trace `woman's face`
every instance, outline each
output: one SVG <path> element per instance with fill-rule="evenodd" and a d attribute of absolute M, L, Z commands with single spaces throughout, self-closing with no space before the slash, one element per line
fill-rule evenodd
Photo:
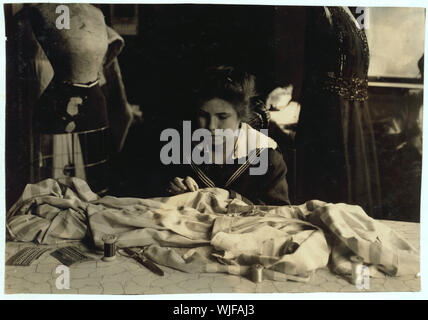
<path fill-rule="evenodd" d="M 214 144 L 222 143 L 223 141 L 222 137 L 216 138 L 215 133 L 215 129 L 230 129 L 235 132 L 239 128 L 240 120 L 234 106 L 230 103 L 222 99 L 218 98 L 213 98 L 213 99 L 206 101 L 199 110 L 197 117 L 197 123 L 199 128 L 203 128 L 209 130 L 212 135 Z"/>

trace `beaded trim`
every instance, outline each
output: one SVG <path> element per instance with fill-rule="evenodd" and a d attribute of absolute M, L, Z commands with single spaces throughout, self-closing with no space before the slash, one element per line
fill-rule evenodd
<path fill-rule="evenodd" d="M 347 19 L 341 21 L 340 18 L 347 17 L 347 14 L 343 8 L 339 6 L 329 7 L 328 8 L 332 14 L 333 19 L 335 22 L 335 27 L 337 31 L 338 40 L 340 44 L 339 46 L 340 56 L 339 58 L 340 72 L 343 72 L 344 65 L 346 60 L 347 50 L 344 50 L 344 41 L 347 36 L 347 32 L 345 29 L 344 24 L 351 24 L 351 28 L 360 40 L 361 48 L 363 52 L 364 60 L 364 74 L 367 74 L 369 66 L 369 58 L 370 54 L 369 49 L 367 37 L 363 29 L 361 29 L 356 26 L 352 22 Z"/>
<path fill-rule="evenodd" d="M 329 76 L 322 80 L 322 89 L 336 94 L 348 100 L 360 101 L 364 101 L 368 99 L 368 80 L 355 77 L 350 78 L 346 79 L 342 77 L 335 77 Z"/>
<path fill-rule="evenodd" d="M 322 89 L 336 94 L 348 100 L 359 101 L 364 101 L 368 99 L 368 82 L 367 78 L 363 79 L 357 76 L 347 77 L 342 77 L 347 59 L 348 50 L 344 48 L 345 42 L 345 38 L 349 36 L 346 31 L 345 24 L 353 23 L 345 19 L 345 21 L 341 21 L 347 14 L 343 8 L 339 6 L 340 7 L 327 7 L 331 11 L 337 33 L 339 45 L 339 74 L 327 74 L 322 80 Z M 369 49 L 367 39 L 364 31 L 353 25 L 352 24 L 351 28 L 359 39 L 364 59 L 364 74 L 367 75 L 369 64 Z"/>

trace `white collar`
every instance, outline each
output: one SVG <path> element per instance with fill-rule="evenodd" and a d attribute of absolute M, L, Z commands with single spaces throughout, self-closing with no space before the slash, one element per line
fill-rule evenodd
<path fill-rule="evenodd" d="M 250 154 L 257 149 L 268 149 L 266 148 L 277 149 L 277 144 L 274 140 L 263 133 L 253 128 L 246 123 L 242 122 L 239 131 L 232 158 L 234 159 L 238 159 L 246 157 Z M 201 151 L 205 146 L 202 144 L 198 144 L 194 147 Z"/>
<path fill-rule="evenodd" d="M 253 128 L 248 124 L 243 122 L 240 129 L 234 153 L 233 159 L 238 159 L 247 156 L 257 149 L 268 149 L 266 148 L 277 149 L 277 144 L 274 140 L 263 133 Z"/>

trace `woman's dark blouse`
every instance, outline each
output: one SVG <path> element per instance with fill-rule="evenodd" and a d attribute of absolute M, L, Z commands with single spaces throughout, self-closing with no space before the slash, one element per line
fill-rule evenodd
<path fill-rule="evenodd" d="M 250 167 L 260 167 L 258 161 L 243 172 L 229 187 L 225 187 L 226 182 L 241 165 L 238 160 L 233 164 L 226 164 L 222 165 L 214 164 L 202 164 L 197 166 L 214 182 L 216 187 L 223 188 L 231 191 L 235 191 L 255 204 L 278 205 L 285 205 L 290 204 L 288 193 L 288 187 L 286 179 L 287 168 L 280 151 L 269 148 L 261 152 L 268 152 L 268 167 L 265 175 L 250 175 Z M 190 165 L 171 165 L 171 180 L 175 177 L 185 178 L 187 176 L 192 177 L 197 183 L 200 188 L 206 187 L 193 170 Z M 263 155 L 261 154 L 261 160 Z"/>

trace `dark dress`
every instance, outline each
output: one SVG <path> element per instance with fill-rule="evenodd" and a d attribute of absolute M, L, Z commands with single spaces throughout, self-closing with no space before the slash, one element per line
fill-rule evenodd
<path fill-rule="evenodd" d="M 228 190 L 237 193 L 253 204 L 280 205 L 286 205 L 290 204 L 288 193 L 288 187 L 286 179 L 286 175 L 287 169 L 281 152 L 277 149 L 268 148 L 261 152 L 268 152 L 268 165 L 267 172 L 263 175 L 250 175 L 250 167 L 245 170 L 238 178 L 229 185 L 226 184 L 229 179 L 239 168 L 242 162 L 237 159 L 234 164 L 226 164 L 222 165 L 212 164 L 202 164 L 197 166 L 214 184 L 215 187 L 223 188 Z M 171 178 L 176 177 L 184 178 L 188 176 L 192 177 L 197 183 L 200 188 L 210 187 L 196 172 L 190 165 L 171 165 Z M 255 163 L 252 166 L 258 167 L 259 165 Z"/>
<path fill-rule="evenodd" d="M 381 208 L 380 186 L 376 150 L 367 97 L 367 75 L 369 60 L 369 52 L 365 32 L 356 26 L 355 21 L 342 7 L 314 7 L 309 9 L 305 45 L 305 76 L 302 92 L 301 111 L 296 135 L 298 183 L 298 195 L 301 202 L 311 199 L 318 199 L 330 202 L 345 202 L 362 206 L 368 214 L 375 217 L 380 214 Z"/>

